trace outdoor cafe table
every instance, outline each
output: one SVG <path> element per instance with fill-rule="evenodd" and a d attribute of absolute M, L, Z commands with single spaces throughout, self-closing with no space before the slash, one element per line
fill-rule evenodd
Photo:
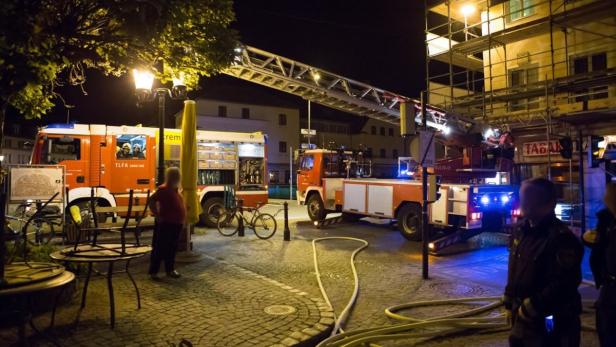
<path fill-rule="evenodd" d="M 10 298 L 16 301 L 20 301 L 25 299 L 25 303 L 18 313 L 21 314 L 18 331 L 19 341 L 19 345 L 27 345 L 25 330 L 25 324 L 29 321 L 34 330 L 38 332 L 34 326 L 31 317 L 30 298 L 42 292 L 58 288 L 62 288 L 66 285 L 74 280 L 75 276 L 72 272 L 61 269 L 61 271 L 55 271 L 48 276 L 33 280 L 27 283 L 0 288 L 0 298 Z M 54 323 L 58 295 L 53 305 L 51 321 L 51 327 Z M 26 276 L 34 278 L 41 274 L 36 267 L 31 269 L 33 274 L 32 277 L 25 272 Z M 24 263 L 13 264 L 21 268 L 32 266 Z M 7 265 L 6 274 L 9 275 L 11 271 L 10 269 L 12 265 Z M 45 265 L 41 263 L 32 263 L 32 265 Z M 16 272 L 24 273 L 22 270 L 16 269 Z"/>
<path fill-rule="evenodd" d="M 121 244 L 112 244 L 103 243 L 94 245 L 78 245 L 78 252 L 72 252 L 73 247 L 67 248 L 63 250 L 54 252 L 50 255 L 52 259 L 60 262 L 80 264 L 87 264 L 88 268 L 83 290 L 80 310 L 85 309 L 88 286 L 94 264 L 108 263 L 108 266 L 106 275 L 110 309 L 110 319 L 111 327 L 115 328 L 115 306 L 113 286 L 114 263 L 122 261 L 126 262 L 124 271 L 131 281 L 135 289 L 137 298 L 137 309 L 141 308 L 139 289 L 129 270 L 130 261 L 143 256 L 151 252 L 151 246 L 125 245 L 124 252 L 120 252 Z"/>

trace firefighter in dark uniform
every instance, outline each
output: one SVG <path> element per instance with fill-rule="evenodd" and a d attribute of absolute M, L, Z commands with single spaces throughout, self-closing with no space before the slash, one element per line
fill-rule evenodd
<path fill-rule="evenodd" d="M 581 325 L 579 316 L 581 312 L 581 298 L 577 289 L 581 281 L 581 263 L 583 255 L 583 248 L 577 237 L 555 216 L 556 196 L 554 184 L 540 177 L 523 182 L 520 191 L 520 201 L 522 214 L 524 219 L 515 230 L 512 239 L 509 259 L 508 278 L 504 296 L 505 305 L 512 323 L 512 328 L 509 339 L 510 347 L 525 346 L 579 346 Z"/>
<path fill-rule="evenodd" d="M 590 264 L 597 288 L 600 288 L 600 293 L 596 305 L 596 324 L 601 347 L 616 346 L 616 184 L 607 184 L 604 200 L 606 208 L 597 213 L 598 223 L 595 230 L 584 233 L 583 239 L 588 246 L 591 247 Z"/>

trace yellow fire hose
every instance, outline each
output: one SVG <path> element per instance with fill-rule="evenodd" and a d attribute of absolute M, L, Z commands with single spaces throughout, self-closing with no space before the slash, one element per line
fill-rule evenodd
<path fill-rule="evenodd" d="M 359 291 L 359 280 L 354 260 L 357 254 L 368 246 L 368 242 L 362 239 L 347 237 L 325 237 L 312 240 L 314 266 L 318 284 L 322 295 L 329 306 L 334 309 L 322 283 L 319 267 L 316 243 L 329 240 L 346 240 L 363 243 L 351 253 L 351 267 L 354 279 L 354 289 L 351 297 L 339 316 L 335 316 L 335 324 L 330 337 L 319 343 L 317 347 L 340 347 L 364 346 L 378 341 L 440 337 L 466 330 L 473 330 L 481 333 L 502 331 L 511 329 L 505 313 L 496 311 L 503 305 L 502 297 L 483 297 L 419 301 L 396 305 L 385 309 L 385 313 L 389 318 L 404 322 L 390 326 L 362 329 L 346 332 L 341 329 L 345 324 L 354 305 Z M 403 315 L 395 312 L 402 310 L 428 306 L 442 306 L 454 304 L 480 304 L 472 309 L 441 316 L 421 319 Z M 582 326 L 586 330 L 595 330 L 591 327 Z"/>

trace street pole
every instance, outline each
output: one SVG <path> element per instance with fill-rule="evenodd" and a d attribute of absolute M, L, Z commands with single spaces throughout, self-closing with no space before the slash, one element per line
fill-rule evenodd
<path fill-rule="evenodd" d="M 162 89 L 158 89 L 156 92 L 158 99 L 159 104 L 158 105 L 159 117 L 158 122 L 159 128 L 158 151 L 158 161 L 157 182 L 157 186 L 164 183 L 164 174 L 165 170 L 164 163 L 164 144 L 165 112 L 165 102 L 167 90 Z"/>
<path fill-rule="evenodd" d="M 426 165 L 422 161 L 422 198 L 423 202 L 422 207 L 422 279 L 429 279 L 429 256 L 428 251 L 429 235 L 428 210 L 428 173 Z M 423 130 L 427 131 L 427 112 L 426 101 L 427 103 L 426 91 L 421 91 L 421 106 Z"/>
<path fill-rule="evenodd" d="M 584 233 L 586 229 L 586 214 L 585 191 L 585 182 L 584 167 L 585 169 L 584 154 L 582 149 L 583 139 L 582 130 L 578 128 L 578 149 L 579 157 L 578 161 L 579 169 L 579 176 L 578 180 L 579 192 L 579 198 L 581 205 L 580 215 L 581 222 L 580 226 L 581 233 Z M 590 138 L 586 146 L 592 146 Z"/>
<path fill-rule="evenodd" d="M 293 182 L 293 148 L 291 145 L 290 149 L 289 158 L 289 173 L 290 171 L 289 178 L 289 200 L 293 200 L 293 188 L 292 190 Z"/>
<path fill-rule="evenodd" d="M 312 101 L 308 100 L 308 144 L 310 149 L 311 139 L 311 102 Z"/>
<path fill-rule="evenodd" d="M 0 289 L 6 284 L 5 277 L 5 257 L 6 253 L 5 234 L 5 229 L 3 226 L 0 230 Z M 5 196 L 6 188 L 5 180 L 6 182 L 6 176 L 2 176 L 2 161 L 0 161 L 0 222 L 4 225 L 6 217 L 5 214 L 5 201 L 6 195 Z"/>

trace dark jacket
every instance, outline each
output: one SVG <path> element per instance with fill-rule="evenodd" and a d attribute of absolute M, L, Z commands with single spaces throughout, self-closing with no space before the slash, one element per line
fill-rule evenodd
<path fill-rule="evenodd" d="M 581 298 L 577 290 L 581 280 L 581 263 L 584 251 L 580 242 L 567 226 L 552 214 L 532 228 L 528 221 L 522 221 L 513 232 L 509 258 L 508 279 L 505 291 L 505 304 L 508 309 L 516 310 L 521 306 L 526 316 L 542 322 L 544 317 L 552 315 L 564 317 L 577 316 L 581 311 Z"/>
<path fill-rule="evenodd" d="M 591 247 L 590 264 L 591 268 L 595 280 L 596 286 L 599 287 L 607 283 L 616 283 L 616 217 L 607 209 L 603 209 L 597 213 L 598 221 L 596 228 L 597 236 L 595 242 L 587 245 Z"/>

